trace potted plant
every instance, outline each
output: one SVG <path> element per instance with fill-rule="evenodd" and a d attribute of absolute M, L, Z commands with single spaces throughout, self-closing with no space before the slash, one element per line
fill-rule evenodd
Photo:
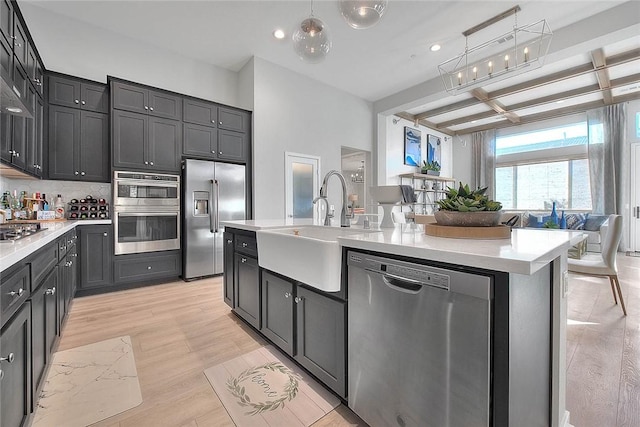
<path fill-rule="evenodd" d="M 423 165 L 421 168 L 421 172 L 425 174 L 437 176 L 439 176 L 441 167 L 439 163 L 434 160 L 430 162 L 424 161 L 423 160 Z"/>
<path fill-rule="evenodd" d="M 433 214 L 438 224 L 443 225 L 470 226 L 496 226 L 500 222 L 502 206 L 500 202 L 490 200 L 486 194 L 487 187 L 481 188 L 471 191 L 468 184 L 464 185 L 461 182 L 458 189 L 448 187 L 445 199 L 435 201 L 440 209 Z"/>

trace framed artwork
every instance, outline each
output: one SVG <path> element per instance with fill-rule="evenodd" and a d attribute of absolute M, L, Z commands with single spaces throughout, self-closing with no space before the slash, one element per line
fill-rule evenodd
<path fill-rule="evenodd" d="M 405 126 L 404 151 L 404 164 L 411 166 L 420 167 L 421 163 L 421 132 L 422 131 Z"/>
<path fill-rule="evenodd" d="M 437 161 L 441 166 L 441 139 L 434 135 L 427 135 L 427 163 L 432 163 L 430 162 Z"/>

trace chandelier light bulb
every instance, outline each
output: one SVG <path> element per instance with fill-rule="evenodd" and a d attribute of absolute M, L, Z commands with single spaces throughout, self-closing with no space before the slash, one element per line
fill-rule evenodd
<path fill-rule="evenodd" d="M 509 55 L 505 55 L 504 59 L 505 63 L 505 69 L 508 69 L 509 67 Z"/>
<path fill-rule="evenodd" d="M 389 0 L 339 0 L 339 8 L 342 15 L 348 25 L 355 29 L 364 29 L 369 28 L 377 24 L 380 20 L 385 12 Z"/>
<path fill-rule="evenodd" d="M 318 63 L 324 60 L 324 59 L 331 49 L 332 43 L 329 36 L 328 29 L 325 23 L 312 15 L 302 21 L 292 36 L 293 45 L 296 53 L 303 61 L 310 63 Z"/>
<path fill-rule="evenodd" d="M 525 47 L 523 52 L 524 54 L 524 62 L 528 62 L 529 58 L 529 51 L 528 47 Z"/>
<path fill-rule="evenodd" d="M 474 75 L 473 78 L 475 81 L 477 78 L 477 67 L 473 67 L 473 71 L 472 69 Z"/>
<path fill-rule="evenodd" d="M 492 61 L 489 61 L 488 64 L 488 73 L 490 77 L 493 71 L 493 65 Z"/>

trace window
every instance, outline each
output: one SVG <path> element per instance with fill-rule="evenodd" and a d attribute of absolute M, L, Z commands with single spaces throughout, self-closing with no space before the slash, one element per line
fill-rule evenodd
<path fill-rule="evenodd" d="M 558 209 L 591 210 L 591 199 L 587 153 L 588 128 L 585 120 L 551 128 L 496 137 L 496 200 L 500 201 L 505 209 L 532 210 L 550 210 L 554 201 Z"/>

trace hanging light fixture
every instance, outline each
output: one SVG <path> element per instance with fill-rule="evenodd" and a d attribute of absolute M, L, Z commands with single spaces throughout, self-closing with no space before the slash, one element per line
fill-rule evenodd
<path fill-rule="evenodd" d="M 361 165 L 356 171 L 356 172 L 351 174 L 351 178 L 352 182 L 359 183 L 364 183 L 364 161 L 361 161 Z"/>
<path fill-rule="evenodd" d="M 367 29 L 377 24 L 380 20 L 385 12 L 389 0 L 340 0 L 339 3 L 340 12 L 348 24 L 350 26 L 355 29 Z"/>
<path fill-rule="evenodd" d="M 454 95 L 538 68 L 542 66 L 550 45 L 552 33 L 545 19 L 525 26 L 518 27 L 517 18 L 517 12 L 521 10 L 520 6 L 516 6 L 462 33 L 465 37 L 465 48 L 464 52 L 438 66 L 446 91 Z M 469 48 L 468 43 L 469 36 L 511 15 L 514 15 L 514 25 L 513 30 L 479 45 Z"/>
<path fill-rule="evenodd" d="M 326 24 L 320 19 L 315 17 L 313 13 L 313 0 L 311 0 L 311 13 L 309 17 L 303 20 L 295 31 L 292 36 L 294 50 L 301 60 L 310 63 L 318 63 L 322 61 L 330 51 L 332 45 Z"/>

